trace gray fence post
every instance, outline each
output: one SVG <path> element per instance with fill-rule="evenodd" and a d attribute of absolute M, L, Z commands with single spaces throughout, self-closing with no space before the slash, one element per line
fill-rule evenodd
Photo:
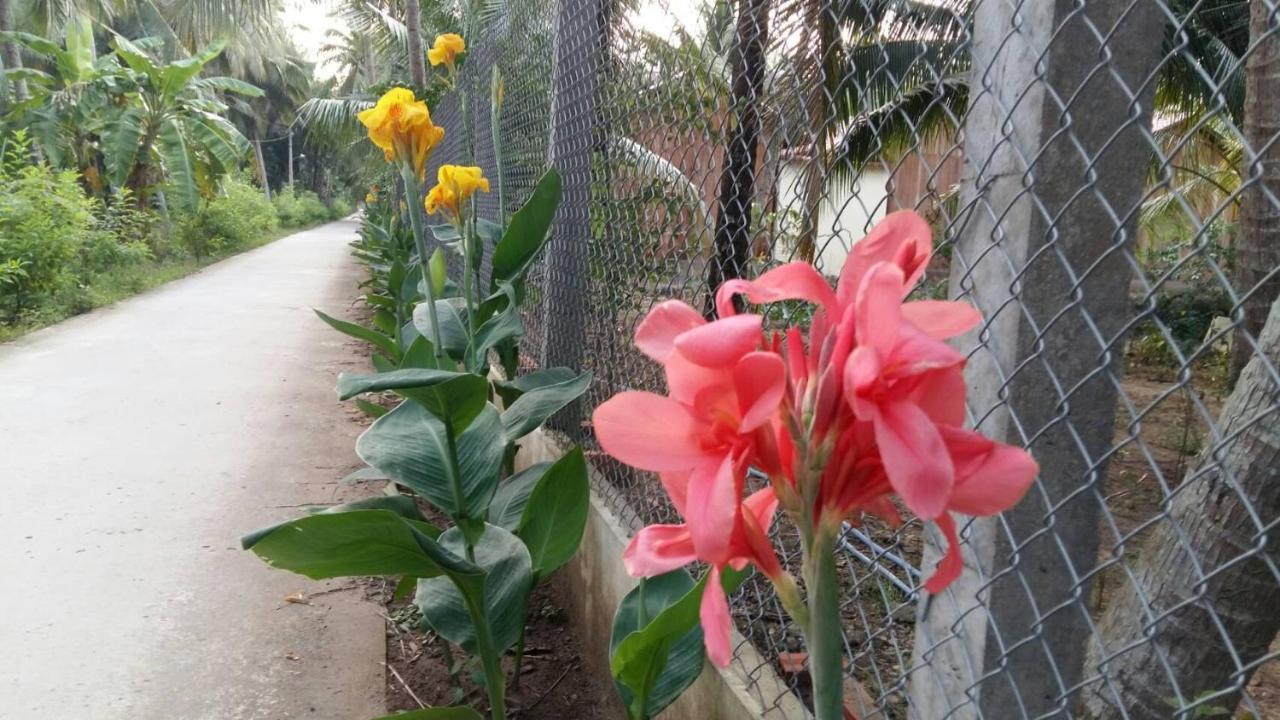
<path fill-rule="evenodd" d="M 607 0 L 560 0 L 557 9 L 555 55 L 553 66 L 549 163 L 560 172 L 563 182 L 563 197 L 551 229 L 552 237 L 546 252 L 542 367 L 562 366 L 582 370 L 586 340 L 584 308 L 589 281 L 588 244 L 591 236 L 589 208 L 592 195 L 592 156 L 596 143 L 598 89 L 606 36 Z M 582 411 L 579 400 L 553 418 L 549 426 L 576 436 Z"/>
<path fill-rule="evenodd" d="M 951 293 L 977 305 L 988 322 L 962 342 L 971 357 L 966 372 L 972 416 L 989 436 L 1029 446 L 1041 465 L 1042 475 L 1019 506 L 999 517 L 967 524 L 966 573 L 948 590 L 919 604 L 909 692 L 913 719 L 984 718 L 995 720 L 1069 716 L 1081 678 L 1085 642 L 1090 632 L 1090 574 L 1097 562 L 1102 483 L 1112 439 L 1123 331 L 1129 317 L 1130 272 L 1122 250 L 1131 240 L 1152 150 L 1146 139 L 1164 27 L 1157 3 L 1085 0 L 981 0 L 973 22 L 971 104 L 964 128 L 966 175 L 952 264 Z M 926 539 L 924 565 L 931 569 L 940 556 L 939 537 L 931 532 Z"/>

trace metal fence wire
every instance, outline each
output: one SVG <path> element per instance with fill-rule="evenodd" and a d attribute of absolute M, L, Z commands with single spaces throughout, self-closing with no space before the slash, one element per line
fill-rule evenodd
<path fill-rule="evenodd" d="M 535 363 L 590 368 L 597 378 L 583 406 L 557 420 L 591 450 L 596 490 L 632 528 L 675 517 L 654 479 L 610 461 L 593 442 L 587 409 L 624 388 L 662 389 L 662 375 L 630 344 L 635 325 L 656 302 L 676 297 L 702 308 L 718 282 L 803 257 L 834 276 L 852 245 L 887 211 L 914 207 L 935 227 L 935 256 L 918 295 L 966 299 L 984 312 L 985 324 L 965 338 L 970 422 L 995 438 L 1031 448 L 1043 472 L 1022 504 L 998 517 L 967 522 L 964 578 L 937 597 L 918 589 L 939 556 L 938 540 L 912 521 L 896 529 L 871 519 L 848 527 L 840 543 L 852 718 L 1280 718 L 1280 304 L 1280 11 L 1275 0 L 527 0 L 488 13 L 462 73 L 476 98 L 488 98 L 496 64 L 506 85 L 500 116 L 474 102 L 471 141 L 487 176 L 495 177 L 494 137 L 502 145 L 507 211 L 525 198 L 548 162 L 563 174 L 565 191 L 548 254 L 531 281 L 524 355 Z M 769 699 L 771 717 L 802 717 L 806 678 L 778 659 L 801 649 L 798 636 L 764 581 L 745 585 L 733 605 L 751 678 L 770 667 L 787 685 Z M 778 539 L 786 564 L 798 565 L 797 541 L 784 525 Z M 437 122 L 456 128 L 458 109 L 445 101 Z M 481 216 L 497 212 L 495 192 L 482 198 Z"/>

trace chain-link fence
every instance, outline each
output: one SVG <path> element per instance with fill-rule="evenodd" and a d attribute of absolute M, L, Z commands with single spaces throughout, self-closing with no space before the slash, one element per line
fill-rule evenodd
<path fill-rule="evenodd" d="M 918 588 L 939 557 L 938 541 L 913 521 L 895 529 L 873 519 L 848 527 L 841 541 L 851 715 L 859 718 L 1280 717 L 1280 361 L 1280 36 L 1277 0 L 551 0 L 530 0 L 488 10 L 463 72 L 475 98 L 489 98 L 495 63 L 506 86 L 498 126 L 507 211 L 522 201 L 549 161 L 564 175 L 565 193 L 547 258 L 532 280 L 524 356 L 535 362 L 592 369 L 596 377 L 586 407 L 628 388 L 662 389 L 661 373 L 630 345 L 634 327 L 655 302 L 676 297 L 702 308 L 718 282 L 803 257 L 834 276 L 852 244 L 889 210 L 914 207 L 933 223 L 936 252 L 919 295 L 967 299 L 984 312 L 985 324 L 965 339 L 970 421 L 991 436 L 1032 449 L 1043 473 L 1023 503 L 998 518 L 971 521 L 965 529 L 967 573 L 945 593 L 930 597 Z M 779 659 L 801 649 L 798 635 L 763 580 L 743 587 L 734 605 L 739 630 L 802 699 L 807 678 Z M 618 464 L 593 451 L 597 490 L 632 527 L 675 516 L 654 479 Z M 487 175 L 496 177 L 493 123 L 488 102 L 475 102 L 470 140 Z M 451 99 L 435 111 L 453 143 L 467 142 Z M 561 424 L 593 449 L 589 414 L 581 410 Z M 777 540 L 788 565 L 798 565 L 798 542 L 784 525 Z M 497 192 L 482 200 L 481 216 L 497 212 Z"/>

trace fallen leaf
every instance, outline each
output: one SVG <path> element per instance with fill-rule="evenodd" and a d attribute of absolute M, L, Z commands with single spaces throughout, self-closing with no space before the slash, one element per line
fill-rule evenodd
<path fill-rule="evenodd" d="M 283 599 L 287 603 L 311 605 L 307 600 L 306 596 L 302 591 L 287 596 Z"/>
<path fill-rule="evenodd" d="M 301 661 L 301 656 L 297 653 L 292 651 L 285 654 L 285 659 L 293 661 Z"/>

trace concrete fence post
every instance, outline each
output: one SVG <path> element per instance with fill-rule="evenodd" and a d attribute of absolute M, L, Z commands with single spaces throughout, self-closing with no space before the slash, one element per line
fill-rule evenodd
<path fill-rule="evenodd" d="M 590 206 L 592 195 L 592 156 L 597 144 L 599 82 L 607 36 L 607 0 L 560 0 L 557 7 L 555 54 L 553 65 L 551 123 L 548 161 L 563 177 L 563 197 L 551 229 L 552 237 L 546 252 L 542 367 L 562 366 L 581 371 L 584 358 L 587 292 L 589 285 L 588 245 L 591 239 Z M 548 425 L 575 438 L 580 435 L 581 399 L 553 417 Z"/>
<path fill-rule="evenodd" d="M 972 418 L 989 436 L 1029 447 L 1041 465 L 1041 476 L 1020 505 L 1000 517 L 969 522 L 964 532 L 966 572 L 948 591 L 920 601 L 909 685 L 911 716 L 918 720 L 1070 717 L 1081 677 L 1086 642 L 1090 632 L 1090 574 L 1097 563 L 1105 470 L 1112 439 L 1124 326 L 1130 317 L 1130 271 L 1122 252 L 1132 239 L 1152 150 L 1147 138 L 1164 26 L 1157 3 L 1149 0 L 980 0 L 973 22 L 971 104 L 963 126 L 965 169 L 951 270 L 951 294 L 977 305 L 987 322 L 960 342 L 971 357 L 966 372 Z M 941 555 L 940 538 L 932 531 L 926 539 L 924 566 L 931 570 Z"/>

